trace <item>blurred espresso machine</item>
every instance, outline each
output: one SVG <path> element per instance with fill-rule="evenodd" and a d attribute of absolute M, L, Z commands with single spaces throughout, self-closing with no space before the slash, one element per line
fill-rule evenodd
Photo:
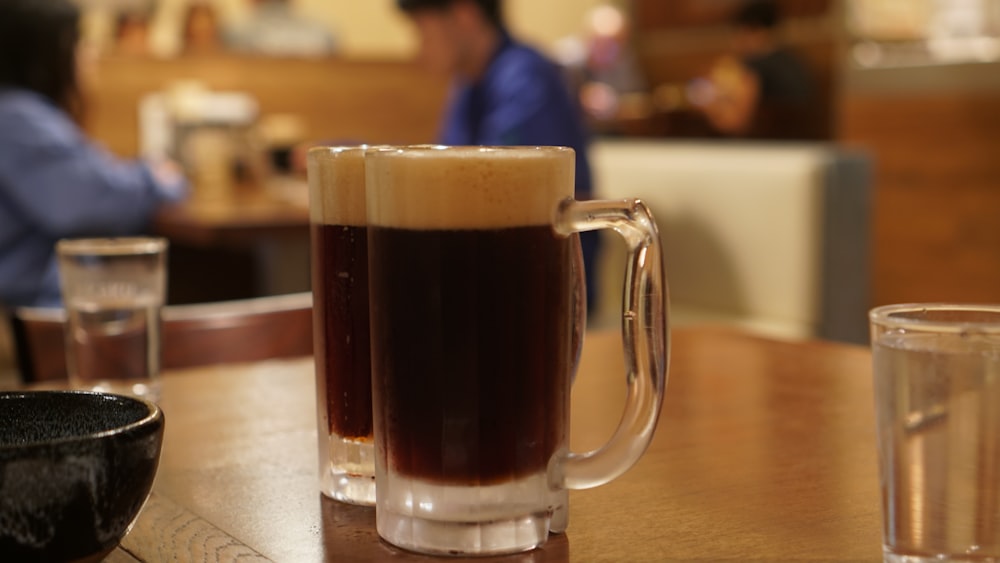
<path fill-rule="evenodd" d="M 181 164 L 192 184 L 194 197 L 203 200 L 223 200 L 233 198 L 243 187 L 261 185 L 268 176 L 268 164 L 265 151 L 256 129 L 259 113 L 257 101 L 250 95 L 242 92 L 213 91 L 194 81 L 176 82 L 167 90 L 150 94 L 142 99 L 139 106 L 140 152 L 146 158 L 171 158 Z"/>

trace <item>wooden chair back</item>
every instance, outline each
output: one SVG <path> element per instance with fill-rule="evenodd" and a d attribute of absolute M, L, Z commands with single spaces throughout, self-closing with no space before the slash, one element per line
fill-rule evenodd
<path fill-rule="evenodd" d="M 312 296 L 309 292 L 261 298 L 190 305 L 166 306 L 162 313 L 161 367 L 165 370 L 223 363 L 249 362 L 277 358 L 307 356 L 312 354 Z M 12 311 L 11 318 L 18 366 L 23 382 L 30 383 L 63 379 L 67 378 L 64 328 L 66 316 L 63 309 L 41 308 L 19 308 Z"/>

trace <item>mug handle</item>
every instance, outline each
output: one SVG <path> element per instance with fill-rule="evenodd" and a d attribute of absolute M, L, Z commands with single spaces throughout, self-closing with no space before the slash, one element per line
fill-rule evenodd
<path fill-rule="evenodd" d="M 567 199 L 560 204 L 555 223 L 557 233 L 568 236 L 578 232 L 609 228 L 619 233 L 625 239 L 628 249 L 628 261 L 624 286 L 622 328 L 625 357 L 627 394 L 624 412 L 618 427 L 608 442 L 598 449 L 584 453 L 568 453 L 561 466 L 563 472 L 562 483 L 567 489 L 587 489 L 607 483 L 621 475 L 635 464 L 649 445 L 659 417 L 665 388 L 669 350 L 668 294 L 658 231 L 650 211 L 641 200 L 604 200 L 578 201 Z"/>

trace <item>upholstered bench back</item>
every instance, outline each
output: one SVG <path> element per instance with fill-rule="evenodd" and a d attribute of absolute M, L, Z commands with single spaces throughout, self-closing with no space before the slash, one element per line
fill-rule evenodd
<path fill-rule="evenodd" d="M 780 337 L 798 338 L 821 337 L 863 343 L 867 333 L 870 164 L 865 156 L 823 144 L 794 144 L 603 141 L 595 143 L 591 151 L 597 198 L 643 198 L 654 213 L 660 228 L 671 292 L 672 316 L 675 323 L 716 322 L 734 324 Z M 606 234 L 600 264 L 599 306 L 591 314 L 592 324 L 609 325 L 619 321 L 624 246 L 614 233 Z"/>

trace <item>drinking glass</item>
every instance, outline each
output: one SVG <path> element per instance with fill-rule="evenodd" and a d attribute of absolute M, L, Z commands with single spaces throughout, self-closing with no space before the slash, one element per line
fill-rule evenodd
<path fill-rule="evenodd" d="M 575 152 L 562 147 L 417 147 L 370 149 L 366 158 L 372 376 L 377 496 L 376 519 L 379 536 L 398 547 L 433 554 L 498 554 L 532 549 L 565 526 L 566 490 L 594 487 L 612 480 L 634 464 L 646 448 L 656 426 L 665 385 L 667 346 L 666 290 L 657 229 L 646 207 L 637 200 L 575 202 L 573 198 Z M 620 428 L 602 449 L 584 454 L 569 453 L 567 439 L 571 375 L 576 361 L 575 333 L 581 293 L 576 232 L 609 227 L 622 234 L 630 247 L 623 316 L 628 398 Z"/>
<path fill-rule="evenodd" d="M 57 242 L 57 250 L 62 296 L 67 313 L 66 332 L 67 370 L 72 387 L 128 394 L 156 400 L 159 396 L 161 310 L 165 300 L 167 241 L 162 238 L 131 238 L 67 239 Z"/>
<path fill-rule="evenodd" d="M 372 439 L 372 416 L 369 333 L 368 274 L 364 147 L 318 147 L 310 150 L 308 157 L 308 171 L 312 241 L 312 265 L 314 308 L 314 350 L 316 378 L 321 493 L 344 502 L 371 505 L 375 503 L 374 457 Z"/>
<path fill-rule="evenodd" d="M 878 307 L 870 313 L 883 518 L 884 561 L 898 563 L 951 561 L 974 562 L 1000 561 L 1000 305 L 907 304 Z"/>

